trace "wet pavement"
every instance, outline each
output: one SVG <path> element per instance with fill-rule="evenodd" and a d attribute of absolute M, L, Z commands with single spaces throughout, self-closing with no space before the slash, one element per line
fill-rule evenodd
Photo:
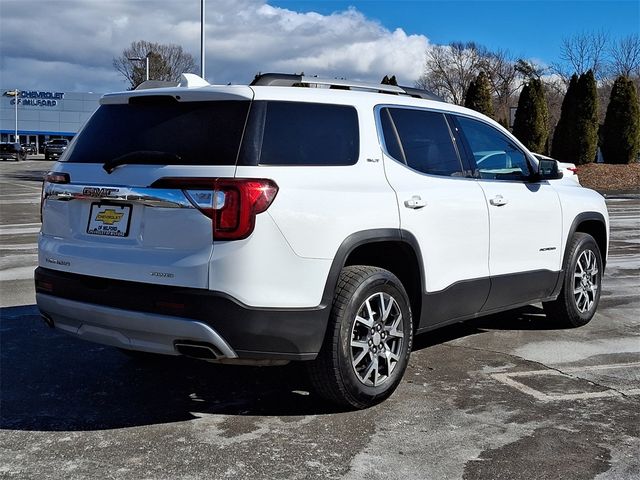
<path fill-rule="evenodd" d="M 547 320 L 538 305 L 453 326 L 418 337 L 405 378 L 394 395 L 384 403 L 363 411 L 342 411 L 317 399 L 310 391 L 302 365 L 261 368 L 219 366 L 186 359 L 133 359 L 114 349 L 77 340 L 45 327 L 36 313 L 30 277 L 35 261 L 39 187 L 34 178 L 49 165 L 43 161 L 0 165 L 0 301 L 0 478 L 237 479 L 276 478 L 418 479 L 640 479 L 640 198 L 633 196 L 610 197 L 607 201 L 611 216 L 611 247 L 599 312 L 589 325 L 578 329 L 562 329 Z"/>

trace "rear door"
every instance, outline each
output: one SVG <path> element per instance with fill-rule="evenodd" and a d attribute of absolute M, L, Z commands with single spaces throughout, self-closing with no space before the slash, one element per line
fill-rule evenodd
<path fill-rule="evenodd" d="M 39 266 L 51 269 L 124 280 L 201 288 L 207 288 L 209 264 L 213 247 L 212 220 L 201 211 L 213 201 L 213 186 L 207 189 L 206 182 L 222 177 L 232 177 L 253 93 L 247 86 L 186 90 L 156 90 L 103 97 L 100 106 L 54 168 L 55 173 L 45 185 L 45 198 L 43 202 L 43 222 L 39 245 Z"/>
<path fill-rule="evenodd" d="M 489 223 L 487 209 L 482 190 L 475 180 L 467 176 L 454 143 L 455 138 L 443 112 L 392 106 L 378 109 L 378 119 L 383 139 L 384 161 L 387 178 L 396 193 L 402 229 L 412 234 L 420 245 L 425 279 L 425 290 L 420 328 L 424 328 L 458 318 L 472 315 L 479 311 L 487 298 L 489 290 Z"/>

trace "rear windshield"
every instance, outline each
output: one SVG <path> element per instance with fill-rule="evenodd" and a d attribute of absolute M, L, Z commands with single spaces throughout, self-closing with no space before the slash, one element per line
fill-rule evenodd
<path fill-rule="evenodd" d="M 58 140 L 53 140 L 49 143 L 52 145 L 68 145 L 68 140 L 64 139 L 56 139 Z"/>
<path fill-rule="evenodd" d="M 144 101 L 131 104 L 105 105 L 100 106 L 67 152 L 65 161 L 77 163 L 104 163 L 124 156 L 134 155 L 138 152 L 152 152 L 160 155 L 150 156 L 148 163 L 158 163 L 157 158 L 171 158 L 170 164 L 201 165 L 234 165 L 236 160 L 249 107 L 250 101 L 184 102 L 173 101 L 170 97 L 156 101 L 148 97 Z"/>

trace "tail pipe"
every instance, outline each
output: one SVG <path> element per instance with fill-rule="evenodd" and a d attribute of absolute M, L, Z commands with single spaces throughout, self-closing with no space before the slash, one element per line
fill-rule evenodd
<path fill-rule="evenodd" d="M 203 360 L 215 360 L 224 356 L 214 345 L 203 342 L 181 341 L 174 343 L 175 349 L 182 355 Z"/>

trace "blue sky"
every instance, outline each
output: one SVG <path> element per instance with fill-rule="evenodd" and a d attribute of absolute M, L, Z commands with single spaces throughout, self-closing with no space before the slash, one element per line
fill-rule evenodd
<path fill-rule="evenodd" d="M 370 19 L 374 19 L 390 30 L 401 28 L 408 34 L 423 34 L 434 44 L 446 44 L 452 41 L 474 41 L 493 49 L 507 49 L 517 56 L 538 59 L 548 64 L 558 60 L 562 38 L 584 32 L 602 30 L 615 38 L 640 32 L 640 0 L 617 1 L 613 0 L 589 1 L 536 0 L 488 1 L 403 0 L 336 1 L 290 0 L 269 0 L 271 5 L 302 12 L 314 11 L 325 15 L 354 7 Z"/>

